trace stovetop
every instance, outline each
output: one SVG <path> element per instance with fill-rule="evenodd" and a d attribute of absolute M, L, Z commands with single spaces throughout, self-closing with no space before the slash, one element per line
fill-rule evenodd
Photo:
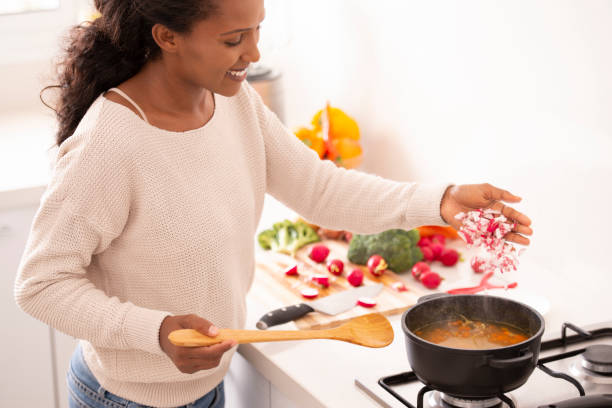
<path fill-rule="evenodd" d="M 471 401 L 457 400 L 433 390 L 428 390 L 410 371 L 402 372 L 390 372 L 383 367 L 378 371 L 359 375 L 354 383 L 383 408 L 416 408 L 420 391 L 422 394 L 423 408 L 452 407 L 478 408 L 482 407 L 491 408 L 531 408 L 551 404 L 580 396 L 580 387 L 586 396 L 597 394 L 612 394 L 612 373 L 596 374 L 584 368 L 607 369 L 611 367 L 605 360 L 602 368 L 598 363 L 598 347 L 612 347 L 612 321 L 581 327 L 566 322 L 557 336 L 542 342 L 538 365 L 524 385 L 500 397 L 502 400 L 492 398 L 485 401 Z M 409 370 L 407 357 L 404 350 L 403 357 Z M 584 350 L 589 350 L 585 359 Z"/>

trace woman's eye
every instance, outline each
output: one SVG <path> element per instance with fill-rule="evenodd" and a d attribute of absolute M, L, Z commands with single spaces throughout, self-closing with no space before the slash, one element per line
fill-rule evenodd
<path fill-rule="evenodd" d="M 231 47 L 239 45 L 242 41 L 243 37 L 241 33 L 241 35 L 233 41 L 226 41 L 225 43 L 226 45 Z"/>

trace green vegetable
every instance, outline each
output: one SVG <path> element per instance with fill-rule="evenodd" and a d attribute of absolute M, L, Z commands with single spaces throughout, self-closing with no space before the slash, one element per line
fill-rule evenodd
<path fill-rule="evenodd" d="M 295 255 L 296 251 L 300 248 L 310 243 L 321 240 L 315 230 L 302 221 L 292 222 L 288 220 L 284 220 L 273 224 L 272 229 L 265 230 L 259 233 L 257 238 L 261 247 L 266 250 L 271 250 L 291 255 Z"/>
<path fill-rule="evenodd" d="M 348 260 L 354 263 L 362 265 L 366 265 L 370 256 L 376 254 L 382 256 L 387 263 L 390 270 L 399 273 L 410 270 L 415 263 L 423 259 L 423 255 L 417 244 L 420 238 L 419 232 L 414 229 L 409 231 L 400 229 L 392 229 L 376 234 L 365 235 L 359 234 L 354 235 L 349 245 L 348 256 Z"/>

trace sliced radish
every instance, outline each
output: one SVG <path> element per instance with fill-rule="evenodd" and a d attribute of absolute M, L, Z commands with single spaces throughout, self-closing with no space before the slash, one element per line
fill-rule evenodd
<path fill-rule="evenodd" d="M 377 302 L 372 298 L 366 297 L 362 297 L 357 300 L 357 304 L 363 307 L 370 308 L 376 306 Z"/>
<path fill-rule="evenodd" d="M 329 261 L 327 265 L 327 270 L 328 268 L 329 272 L 335 275 L 339 276 L 343 273 L 344 264 L 341 260 L 337 259 L 332 259 L 334 260 Z"/>
<path fill-rule="evenodd" d="M 284 274 L 288 276 L 297 276 L 298 274 L 298 272 L 297 265 L 292 265 L 294 266 L 291 266 L 286 269 L 285 268 Z"/>
<path fill-rule="evenodd" d="M 313 288 L 305 288 L 301 290 L 301 295 L 305 298 L 310 299 L 315 298 L 319 295 L 319 291 L 317 289 Z"/>
<path fill-rule="evenodd" d="M 374 254 L 368 259 L 367 266 L 371 273 L 376 276 L 381 276 L 386 270 L 389 267 L 383 257 L 377 254 Z"/>
<path fill-rule="evenodd" d="M 327 275 L 323 275 L 317 274 L 318 275 L 313 275 L 310 280 L 324 287 L 329 287 L 329 278 Z"/>
<path fill-rule="evenodd" d="M 403 282 L 395 282 L 392 284 L 392 288 L 397 291 L 400 292 L 406 291 L 408 290 L 407 288 Z"/>

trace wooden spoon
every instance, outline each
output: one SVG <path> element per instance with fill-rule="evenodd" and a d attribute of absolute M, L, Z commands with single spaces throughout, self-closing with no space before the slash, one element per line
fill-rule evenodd
<path fill-rule="evenodd" d="M 168 335 L 169 340 L 175 345 L 185 347 L 194 347 L 207 346 L 218 343 L 228 339 L 234 339 L 238 344 L 246 343 L 276 341 L 313 339 L 331 339 L 344 341 L 363 346 L 376 348 L 385 347 L 393 341 L 394 333 L 390 323 L 386 317 L 378 313 L 373 313 L 353 318 L 338 327 L 318 330 L 288 330 L 284 331 L 276 330 L 269 331 L 221 329 L 216 337 L 210 337 L 192 329 L 175 330 Z"/>

